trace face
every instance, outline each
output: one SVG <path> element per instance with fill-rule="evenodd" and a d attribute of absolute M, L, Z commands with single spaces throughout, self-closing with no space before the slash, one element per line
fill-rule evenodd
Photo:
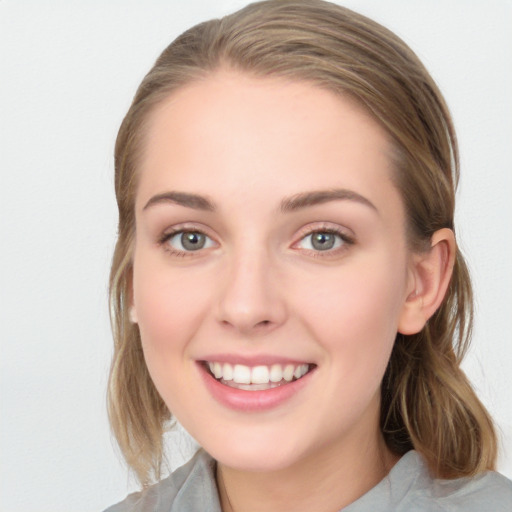
<path fill-rule="evenodd" d="M 263 471 L 287 468 L 315 454 L 336 455 L 359 449 L 378 435 L 380 385 L 400 322 L 404 303 L 411 292 L 409 254 L 405 238 L 405 219 L 401 198 L 391 179 L 390 144 L 383 130 L 354 102 L 305 83 L 251 78 L 225 70 L 177 91 L 156 109 L 151 116 L 136 198 L 136 237 L 133 267 L 133 312 L 140 329 L 145 359 L 154 383 L 168 407 L 188 431 L 217 461 L 234 468 Z"/>

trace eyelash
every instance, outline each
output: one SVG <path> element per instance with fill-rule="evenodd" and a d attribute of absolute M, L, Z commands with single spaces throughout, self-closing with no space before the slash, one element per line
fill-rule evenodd
<path fill-rule="evenodd" d="M 167 242 L 177 235 L 181 234 L 190 233 L 199 234 L 204 236 L 210 240 L 214 240 L 209 236 L 202 229 L 192 228 L 180 228 L 167 232 L 162 235 L 158 241 L 158 244 L 163 247 L 165 251 L 169 253 L 173 256 L 182 257 L 187 257 L 194 256 L 195 252 L 200 253 L 201 249 L 194 251 L 184 251 L 174 248 Z"/>
<path fill-rule="evenodd" d="M 299 240 L 292 245 L 292 248 L 307 238 L 317 233 L 336 235 L 342 242 L 341 246 L 333 249 L 328 249 L 324 251 L 312 249 L 302 249 L 313 257 L 324 257 L 335 256 L 349 247 L 346 247 L 355 244 L 354 238 L 348 235 L 342 230 L 331 227 L 324 227 L 320 226 L 313 229 L 307 230 L 300 234 Z M 210 240 L 214 240 L 201 229 L 193 228 L 179 228 L 165 233 L 158 239 L 158 244 L 163 247 L 165 251 L 169 253 L 173 256 L 182 257 L 193 257 L 195 252 L 199 253 L 202 252 L 202 248 L 195 251 L 183 251 L 172 247 L 168 242 L 177 235 L 188 233 L 196 233 L 204 236 Z"/>
<path fill-rule="evenodd" d="M 293 244 L 294 247 L 309 237 L 315 234 L 330 234 L 338 237 L 341 241 L 341 246 L 332 249 L 328 249 L 324 251 L 312 249 L 302 249 L 309 255 L 316 258 L 325 258 L 338 256 L 342 252 L 346 251 L 349 247 L 355 243 L 355 239 L 342 230 L 331 226 L 326 226 L 324 227 L 320 226 L 313 229 L 308 229 L 301 233 L 298 241 Z"/>

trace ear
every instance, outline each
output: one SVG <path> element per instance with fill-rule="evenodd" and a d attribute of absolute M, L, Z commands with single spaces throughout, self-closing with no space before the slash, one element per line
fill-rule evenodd
<path fill-rule="evenodd" d="M 456 248 L 454 233 L 451 229 L 444 228 L 435 232 L 431 240 L 431 246 L 429 250 L 413 255 L 408 284 L 407 296 L 400 315 L 398 327 L 398 332 L 408 335 L 420 332 L 428 320 L 435 312 L 442 303 L 449 285 L 455 260 Z"/>
<path fill-rule="evenodd" d="M 132 268 L 128 277 L 128 292 L 130 303 L 129 316 L 130 322 L 135 324 L 138 323 L 138 319 L 136 310 L 134 302 L 133 279 L 133 268 Z"/>
<path fill-rule="evenodd" d="M 129 314 L 130 322 L 135 324 L 138 323 L 138 319 L 135 307 L 133 304 L 130 307 Z"/>

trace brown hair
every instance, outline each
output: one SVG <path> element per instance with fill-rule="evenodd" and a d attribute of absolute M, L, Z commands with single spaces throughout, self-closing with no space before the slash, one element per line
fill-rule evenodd
<path fill-rule="evenodd" d="M 393 33 L 376 23 L 345 8 L 318 0 L 271 0 L 253 4 L 229 16 L 197 25 L 184 33 L 166 48 L 144 79 L 120 128 L 115 149 L 115 189 L 119 212 L 119 227 L 110 280 L 111 314 L 115 346 L 110 376 L 108 401 L 111 426 L 125 459 L 144 485 L 160 475 L 163 450 L 163 433 L 172 415 L 154 387 L 144 361 L 138 327 L 129 321 L 132 251 L 135 229 L 134 199 L 137 183 L 137 163 L 143 149 L 146 122 L 152 110 L 175 90 L 222 67 L 227 67 L 256 76 L 275 76 L 307 81 L 338 94 L 349 95 L 362 104 L 386 130 L 393 141 L 395 153 L 396 181 L 406 208 L 411 249 L 421 250 L 437 229 L 453 228 L 455 192 L 459 174 L 457 144 L 450 114 L 438 88 L 415 54 Z M 449 478 L 471 475 L 494 467 L 496 456 L 496 438 L 491 420 L 459 366 L 469 342 L 472 323 L 472 289 L 463 256 L 458 251 L 451 283 L 443 303 L 421 332 L 415 335 L 398 335 L 382 385 L 381 428 L 389 448 L 400 455 L 414 448 L 423 455 L 435 476 Z"/>

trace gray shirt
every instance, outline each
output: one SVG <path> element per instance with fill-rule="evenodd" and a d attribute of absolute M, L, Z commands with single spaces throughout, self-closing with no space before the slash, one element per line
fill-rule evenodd
<path fill-rule="evenodd" d="M 420 455 L 413 450 L 404 455 L 381 482 L 357 500 L 342 510 L 345 512 L 512 512 L 512 481 L 495 472 L 485 472 L 475 477 L 450 480 L 433 479 L 429 474 L 426 464 Z M 104 512 L 221 512 L 215 480 L 215 461 L 201 449 L 197 454 L 186 464 L 174 472 L 167 478 L 142 492 L 129 495 L 125 500 L 109 508 Z"/>

